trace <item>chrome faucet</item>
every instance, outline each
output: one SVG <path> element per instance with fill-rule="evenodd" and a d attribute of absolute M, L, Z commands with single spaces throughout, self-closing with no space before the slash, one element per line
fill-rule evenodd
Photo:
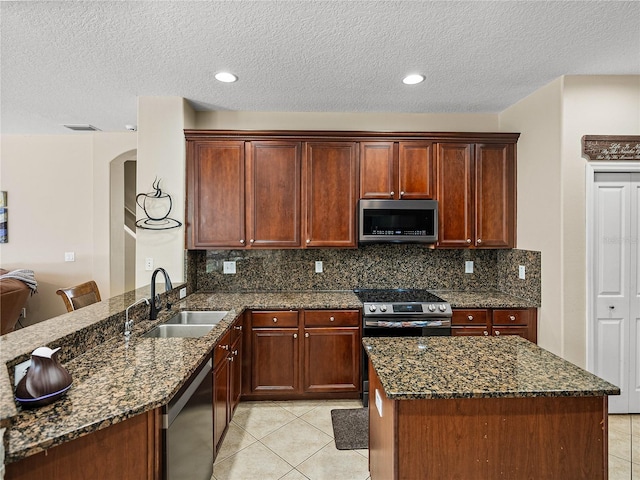
<path fill-rule="evenodd" d="M 172 289 L 172 284 L 168 274 L 163 268 L 156 268 L 153 273 L 151 279 L 151 293 L 150 316 L 150 320 L 156 320 L 158 312 L 162 310 L 162 305 L 158 306 L 160 302 L 159 295 L 155 293 L 155 279 L 158 272 L 162 273 L 165 279 L 165 293 Z M 167 302 L 167 309 L 170 308 L 171 304 Z"/>
<path fill-rule="evenodd" d="M 143 298 L 138 300 L 126 308 L 125 315 L 125 323 L 124 328 L 125 326 L 124 334 L 127 338 L 130 336 L 132 328 L 133 328 L 133 320 L 129 320 L 129 310 L 134 306 L 140 303 L 145 302 L 149 306 L 149 302 L 147 298 Z"/>

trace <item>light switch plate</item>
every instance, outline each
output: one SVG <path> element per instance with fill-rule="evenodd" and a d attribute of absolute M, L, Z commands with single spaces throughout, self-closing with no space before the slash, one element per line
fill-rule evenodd
<path fill-rule="evenodd" d="M 65 262 L 74 262 L 75 260 L 75 253 L 73 252 L 65 252 L 64 257 Z"/>
<path fill-rule="evenodd" d="M 226 274 L 236 274 L 236 262 L 234 261 L 225 261 L 223 264 L 223 273 Z"/>
<path fill-rule="evenodd" d="M 315 273 L 322 273 L 323 271 L 323 262 L 321 261 L 315 261 Z"/>
<path fill-rule="evenodd" d="M 149 257 L 145 258 L 145 270 L 148 271 L 152 271 L 153 269 L 153 258 Z"/>
<path fill-rule="evenodd" d="M 518 269 L 519 274 L 519 278 L 521 279 L 525 279 L 525 266 L 521 265 L 519 265 L 519 271 Z"/>
<path fill-rule="evenodd" d="M 474 262 L 472 261 L 465 261 L 465 273 L 470 274 L 474 272 Z"/>

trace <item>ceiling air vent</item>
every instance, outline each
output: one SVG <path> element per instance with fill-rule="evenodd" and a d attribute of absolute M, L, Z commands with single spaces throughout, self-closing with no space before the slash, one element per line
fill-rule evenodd
<path fill-rule="evenodd" d="M 101 130 L 96 127 L 88 124 L 71 124 L 67 125 L 62 125 L 65 127 L 72 130 L 77 131 L 99 131 Z"/>

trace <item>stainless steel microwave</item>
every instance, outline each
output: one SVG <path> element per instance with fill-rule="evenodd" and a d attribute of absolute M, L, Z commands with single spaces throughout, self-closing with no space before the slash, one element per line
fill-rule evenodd
<path fill-rule="evenodd" d="M 359 200 L 359 243 L 436 243 L 438 235 L 438 202 L 434 200 Z"/>

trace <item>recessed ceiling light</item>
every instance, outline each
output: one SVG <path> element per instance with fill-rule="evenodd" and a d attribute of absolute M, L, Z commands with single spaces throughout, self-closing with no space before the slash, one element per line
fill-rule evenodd
<path fill-rule="evenodd" d="M 227 72 L 220 72 L 216 74 L 215 73 L 215 77 L 218 81 L 226 83 L 231 83 L 237 81 L 237 76 L 231 73 Z"/>
<path fill-rule="evenodd" d="M 410 74 L 412 75 L 408 75 L 402 80 L 404 84 L 411 85 L 417 84 L 420 83 L 425 80 L 425 76 L 418 74 Z"/>

